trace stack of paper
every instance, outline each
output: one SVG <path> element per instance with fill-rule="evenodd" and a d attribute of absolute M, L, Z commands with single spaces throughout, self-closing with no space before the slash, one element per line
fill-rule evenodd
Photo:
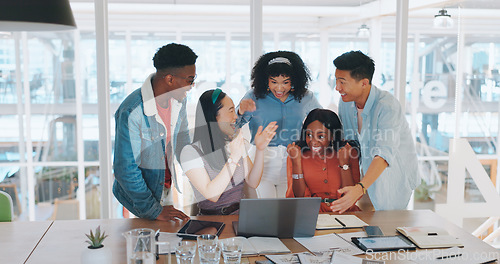
<path fill-rule="evenodd" d="M 265 256 L 275 264 L 384 264 L 384 261 L 374 260 L 370 260 L 352 256 L 339 252 L 328 252 L 324 254 L 315 255 L 308 252 L 304 252 L 295 254 L 277 255 L 267 255 Z"/>
<path fill-rule="evenodd" d="M 373 260 L 365 259 L 348 255 L 345 254 L 340 252 L 334 252 L 331 259 L 331 264 L 384 264 L 385 262 L 386 261 L 377 260 Z"/>
<path fill-rule="evenodd" d="M 273 237 L 249 237 L 251 238 L 237 237 L 243 241 L 242 251 L 242 255 L 246 256 L 267 254 L 290 253 L 291 252 L 283 243 L 279 238 Z"/>
<path fill-rule="evenodd" d="M 364 252 L 353 244 L 345 240 L 336 234 L 330 234 L 317 236 L 306 238 L 293 238 L 301 244 L 311 252 L 315 254 L 319 254 L 323 252 L 335 250 L 346 254 L 351 255 L 364 254 Z"/>

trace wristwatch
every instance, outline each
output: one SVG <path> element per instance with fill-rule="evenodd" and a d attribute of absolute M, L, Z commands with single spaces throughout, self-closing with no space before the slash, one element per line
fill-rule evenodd
<path fill-rule="evenodd" d="M 345 165 L 339 165 L 339 169 L 340 168 L 343 170 L 347 170 L 351 167 L 347 164 L 343 164 Z"/>

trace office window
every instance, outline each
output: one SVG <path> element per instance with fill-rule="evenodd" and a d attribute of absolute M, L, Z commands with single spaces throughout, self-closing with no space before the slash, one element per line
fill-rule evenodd
<path fill-rule="evenodd" d="M 97 108 L 98 95 L 96 53 L 94 22 L 76 15 L 79 38 L 74 38 L 74 32 L 27 33 L 25 40 L 22 34 L 0 32 L 0 121 L 9 128 L 0 130 L 0 184 L 5 184 L 13 175 L 27 173 L 28 166 L 20 161 L 22 143 L 32 142 L 32 147 L 25 156 L 33 159 L 33 177 L 43 176 L 50 171 L 62 171 L 71 176 L 76 168 L 77 177 L 85 177 L 86 218 L 97 218 L 95 199 L 100 187 L 98 160 L 99 133 Z M 406 104 L 407 119 L 414 132 L 420 163 L 420 173 L 424 181 L 415 194 L 415 208 L 425 207 L 432 202 L 431 209 L 445 198 L 448 166 L 449 139 L 455 137 L 455 125 L 460 121 L 460 136 L 468 139 L 475 152 L 479 154 L 489 175 L 495 176 L 498 126 L 498 102 L 500 98 L 500 45 L 496 26 L 498 22 L 490 12 L 496 12 L 499 7 L 492 1 L 468 1 L 446 7 L 456 25 L 450 29 L 433 29 L 431 20 L 441 7 L 425 7 L 409 11 Z M 188 96 L 189 125 L 194 126 L 194 108 L 200 94 L 207 89 L 221 87 L 231 96 L 236 104 L 250 87 L 251 58 L 250 25 L 247 17 L 225 19 L 208 14 L 197 17 L 178 15 L 153 23 L 133 23 L 147 21 L 148 17 L 110 16 L 109 31 L 109 83 L 111 116 L 127 95 L 141 86 L 147 76 L 154 71 L 152 57 L 158 48 L 171 42 L 179 42 L 190 46 L 199 56 L 197 64 L 198 80 Z M 297 52 L 310 68 L 313 79 L 311 88 L 324 107 L 335 109 L 340 97 L 335 87 L 333 59 L 346 51 L 359 50 L 373 57 L 377 66 L 373 84 L 394 94 L 394 85 L 396 53 L 395 15 L 369 17 L 353 15 L 368 12 L 351 12 L 353 14 L 324 17 L 264 16 L 263 51 L 288 50 Z M 461 66 L 461 78 L 458 84 L 463 99 L 461 114 L 455 114 L 455 94 L 458 66 Z M 22 186 L 20 179 L 16 186 L 23 213 L 28 212 L 27 186 Z M 463 17 L 463 38 L 461 43 L 457 42 L 459 6 Z M 358 36 L 357 30 L 364 22 L 372 31 L 369 37 Z M 321 31 L 327 31 L 327 54 L 321 54 Z M 328 89 L 319 86 L 322 67 L 326 67 Z M 475 200 L 477 189 L 473 184 L 467 184 L 469 198 Z M 16 61 L 15 38 L 20 42 L 21 61 Z M 180 197 L 184 203 L 189 203 L 190 187 Z M 25 117 L 17 109 L 24 109 L 27 102 L 32 110 Z M 110 138 L 114 141 L 114 117 L 110 116 L 111 127 Z M 75 104 L 78 89 L 82 97 L 82 105 Z M 80 108 L 82 113 L 80 129 L 77 123 L 77 113 Z M 135 24 L 130 29 L 122 26 L 124 21 Z M 463 45 L 462 56 L 457 57 L 458 45 Z M 367 2 L 351 8 L 361 11 Z M 24 94 L 24 85 L 29 87 L 31 96 Z M 80 132 L 83 142 L 80 149 L 77 136 Z M 21 72 L 16 72 L 16 63 L 21 63 Z M 23 65 L 25 56 L 29 56 L 28 65 Z M 320 61 L 326 57 L 327 65 L 320 65 Z M 472 12 L 479 12 L 480 16 L 470 17 Z M 21 128 L 20 121 L 30 119 Z M 21 99 L 17 94 L 18 85 L 21 89 Z M 74 13 L 79 14 L 84 11 L 75 8 Z M 110 8 L 111 14 L 120 9 Z M 190 4 L 192 10 L 200 7 Z M 20 77 L 21 83 L 16 83 L 16 77 Z M 410 6 L 419 4 L 412 0 Z M 24 43 L 29 49 L 23 50 Z"/>

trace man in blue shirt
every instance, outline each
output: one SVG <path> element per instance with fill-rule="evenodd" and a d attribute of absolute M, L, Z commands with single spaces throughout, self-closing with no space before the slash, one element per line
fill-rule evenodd
<path fill-rule="evenodd" d="M 346 139 L 351 139 L 360 141 L 361 153 L 360 165 L 362 172 L 362 178 L 358 184 L 340 189 L 339 193 L 344 195 L 338 200 L 333 202 L 331 208 L 335 212 L 343 213 L 355 203 L 367 192 L 375 210 L 388 210 L 405 209 L 408 204 L 411 195 L 418 183 L 417 158 L 413 139 L 399 101 L 391 94 L 376 87 L 371 83 L 375 67 L 373 60 L 359 51 L 352 51 L 343 54 L 335 59 L 333 63 L 336 67 L 336 89 L 342 97 L 339 103 L 339 115 L 344 126 L 344 134 Z M 340 165 L 342 169 L 351 169 L 346 166 Z"/>
<path fill-rule="evenodd" d="M 185 220 L 190 218 L 186 215 L 173 207 L 171 196 L 171 184 L 176 185 L 176 177 L 177 173 L 173 161 L 178 158 L 183 147 L 190 143 L 186 111 L 186 94 L 193 86 L 196 76 L 196 69 L 195 64 L 197 56 L 188 46 L 172 43 L 160 48 L 154 56 L 153 61 L 156 72 L 151 74 L 140 88 L 131 93 L 122 103 L 115 114 L 116 126 L 114 161 L 114 169 L 115 181 L 113 187 L 113 192 L 118 201 L 131 212 L 141 218 L 164 220 Z"/>

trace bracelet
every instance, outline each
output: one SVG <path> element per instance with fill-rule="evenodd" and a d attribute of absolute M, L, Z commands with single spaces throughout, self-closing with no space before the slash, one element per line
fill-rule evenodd
<path fill-rule="evenodd" d="M 296 180 L 304 178 L 303 175 L 304 174 L 292 174 L 292 178 Z"/>
<path fill-rule="evenodd" d="M 367 191 L 364 185 L 360 182 L 356 183 L 362 187 L 363 194 L 366 194 Z"/>

